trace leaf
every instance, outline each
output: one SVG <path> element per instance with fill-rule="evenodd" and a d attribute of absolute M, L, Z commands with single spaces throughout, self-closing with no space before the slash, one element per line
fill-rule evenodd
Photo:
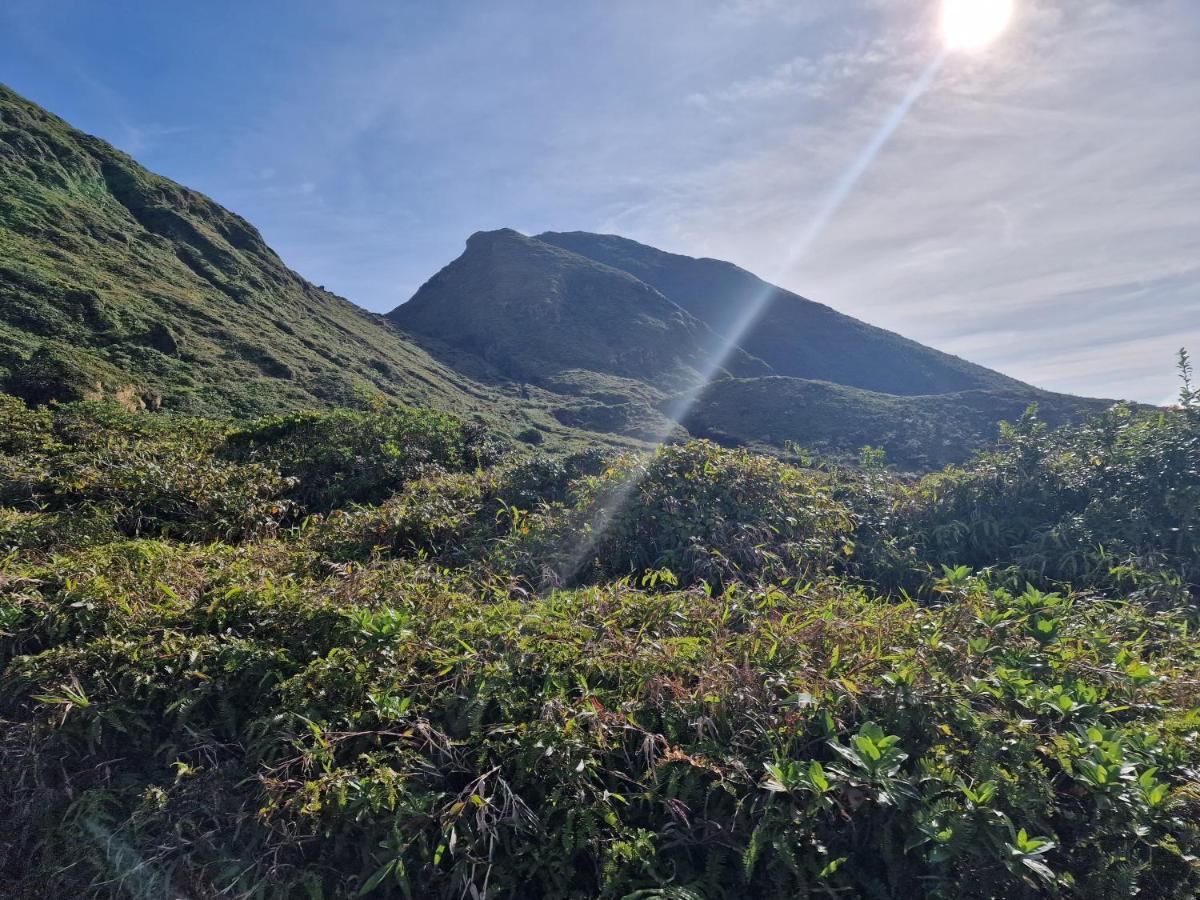
<path fill-rule="evenodd" d="M 1025 856 L 1021 858 L 1020 862 L 1040 878 L 1049 883 L 1053 883 L 1055 880 L 1054 872 L 1042 861 L 1034 857 Z"/>
<path fill-rule="evenodd" d="M 813 760 L 810 764 L 808 770 L 808 775 L 811 782 L 818 791 L 823 793 L 829 790 L 830 784 L 825 774 L 823 767 L 819 761 Z"/>
<path fill-rule="evenodd" d="M 380 885 L 393 871 L 396 868 L 397 860 L 393 859 L 379 868 L 370 876 L 355 896 L 361 897 L 367 895 Z"/>
<path fill-rule="evenodd" d="M 848 857 L 839 857 L 829 862 L 820 872 L 818 877 L 822 879 L 828 878 L 837 872 L 848 859 Z"/>

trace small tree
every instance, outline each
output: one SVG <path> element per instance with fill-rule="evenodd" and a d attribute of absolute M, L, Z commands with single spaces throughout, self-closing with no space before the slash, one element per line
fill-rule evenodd
<path fill-rule="evenodd" d="M 1189 354 L 1186 348 L 1181 348 L 1178 355 L 1178 362 L 1177 367 L 1181 378 L 1180 399 L 1181 406 L 1186 410 L 1196 410 L 1200 404 L 1200 391 L 1194 387 L 1192 378 L 1193 370 Z"/>

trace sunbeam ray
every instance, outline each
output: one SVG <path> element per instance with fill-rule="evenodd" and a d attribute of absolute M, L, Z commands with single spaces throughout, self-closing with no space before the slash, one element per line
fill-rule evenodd
<path fill-rule="evenodd" d="M 898 129 L 916 103 L 930 88 L 945 62 L 949 51 L 944 48 L 917 77 L 897 106 L 892 109 L 860 153 L 827 193 L 816 214 L 801 233 L 787 258 L 777 269 L 777 274 L 767 282 L 759 295 L 751 300 L 727 332 L 717 350 L 701 371 L 695 388 L 680 395 L 666 412 L 667 424 L 653 439 L 656 447 L 665 441 L 676 426 L 683 422 L 709 383 L 720 373 L 745 334 L 760 318 L 773 294 L 773 284 L 805 257 Z M 611 524 L 637 488 L 639 481 L 635 476 L 604 501 L 559 570 L 558 577 L 565 582 L 576 577 Z"/>

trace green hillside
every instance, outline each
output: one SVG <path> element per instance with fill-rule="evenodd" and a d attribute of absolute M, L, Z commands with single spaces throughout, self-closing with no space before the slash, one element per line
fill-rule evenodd
<path fill-rule="evenodd" d="M 0 383 L 31 402 L 92 396 L 118 397 L 127 404 L 192 412 L 249 414 L 293 408 L 352 404 L 363 389 L 396 398 L 465 410 L 491 410 L 498 400 L 465 377 L 438 364 L 383 319 L 305 281 L 285 266 L 252 226 L 202 195 L 149 172 L 105 142 L 84 134 L 0 85 Z"/>
<path fill-rule="evenodd" d="M 133 408 L 240 417 L 295 410 L 367 405 L 377 400 L 419 403 L 478 418 L 513 438 L 565 452 L 595 442 L 621 447 L 696 434 L 778 450 L 791 443 L 853 453 L 863 444 L 882 444 L 904 465 L 925 466 L 961 459 L 995 434 L 995 424 L 1036 399 L 1056 422 L 1093 407 L 1089 402 L 1053 397 L 780 291 L 741 347 L 728 345 L 726 330 L 752 294 L 769 286 L 731 264 L 673 256 L 623 239 L 575 233 L 530 238 L 509 230 L 476 234 L 462 253 L 386 319 L 307 282 L 285 266 L 252 226 L 204 196 L 147 171 L 129 157 L 0 87 L 0 387 L 30 403 L 108 398 Z M 884 381 L 889 394 L 923 394 L 910 401 L 801 384 L 798 377 L 868 387 Z M 718 380 L 680 427 L 678 398 L 700 387 L 705 377 Z"/>
<path fill-rule="evenodd" d="M 740 348 L 724 356 L 717 312 L 741 302 L 683 263 L 678 285 L 509 231 L 482 233 L 390 320 L 367 313 L 291 273 L 245 221 L 7 92 L 0 94 L 0 816 L 0 894 L 11 899 L 452 900 L 791 900 L 798 897 L 987 900 L 1194 897 L 1200 890 L 1200 655 L 1194 633 L 1200 588 L 1200 402 L 1185 354 L 1180 406 L 1154 410 L 1048 394 L 787 297 L 754 345 L 790 371 L 849 378 L 843 385 L 798 376 Z M 815 349 L 824 340 L 877 380 L 894 364 L 899 394 L 867 390 Z M 843 459 L 869 443 L 907 471 L 968 459 L 924 477 Z"/>
<path fill-rule="evenodd" d="M 550 412 L 560 425 L 589 434 L 618 434 L 642 440 L 696 436 L 767 450 L 799 445 L 837 456 L 854 455 L 865 445 L 882 446 L 889 460 L 907 468 L 929 469 L 960 461 L 996 438 L 1000 421 L 1018 418 L 1030 404 L 1038 403 L 1046 420 L 1058 425 L 1104 409 L 1110 402 L 1052 394 L 865 324 L 771 286 L 731 264 L 672 255 L 615 236 L 549 233 L 533 239 L 508 229 L 473 235 L 463 255 L 432 277 L 411 300 L 388 314 L 439 360 L 486 382 L 533 384 L 549 392 Z M 729 343 L 734 324 L 757 297 L 769 298 L 761 319 L 744 333 L 741 346 Z"/>
<path fill-rule="evenodd" d="M 410 332 L 429 336 L 483 359 L 513 379 L 550 385 L 561 373 L 578 370 L 640 381 L 661 392 L 698 384 L 714 337 L 707 327 L 652 288 L 628 274 L 510 230 L 473 234 L 463 254 L 431 278 L 410 300 L 389 313 L 388 317 Z M 768 367 L 735 352 L 726 365 L 740 374 L 765 373 Z"/>
<path fill-rule="evenodd" d="M 1106 400 L 1085 401 L 1080 398 L 1029 389 L 975 390 L 928 396 L 897 396 L 822 382 L 776 377 L 748 379 L 723 379 L 710 384 L 689 407 L 682 424 L 693 434 L 727 444 L 767 447 L 793 445 L 828 455 L 854 454 L 866 444 L 884 449 L 887 461 L 909 469 L 925 470 L 964 460 L 975 450 L 992 442 L 999 436 L 999 422 L 1017 420 L 1031 403 L 1036 403 L 1041 419 L 1056 426 L 1077 420 L 1083 412 L 1099 413 L 1111 404 Z"/>

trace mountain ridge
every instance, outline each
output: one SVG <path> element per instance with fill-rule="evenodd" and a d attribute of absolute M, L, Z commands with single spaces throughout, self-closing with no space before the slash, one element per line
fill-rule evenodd
<path fill-rule="evenodd" d="M 766 362 L 779 375 L 837 383 L 885 393 L 917 396 L 983 388 L 1029 388 L 1018 380 L 861 321 L 775 285 L 727 261 L 666 252 L 620 236 L 577 232 L 545 232 L 537 238 L 631 273 L 657 289 L 751 355 Z"/>
<path fill-rule="evenodd" d="M 238 419 L 305 409 L 362 406 L 378 398 L 451 410 L 467 418 L 480 418 L 508 434 L 533 433 L 549 447 L 577 447 L 582 439 L 626 447 L 633 443 L 620 435 L 581 435 L 558 421 L 541 391 L 527 397 L 438 361 L 393 323 L 309 282 L 286 266 L 253 225 L 202 194 L 149 171 L 109 143 L 83 132 L 0 84 L 0 389 L 35 404 L 99 398 L 128 406 Z"/>
<path fill-rule="evenodd" d="M 386 315 L 405 330 L 433 337 L 481 357 L 517 380 L 544 383 L 550 377 L 574 369 L 585 369 L 606 375 L 650 381 L 676 388 L 700 382 L 708 348 L 716 339 L 707 326 L 649 285 L 630 274 L 507 228 L 473 233 L 462 254 L 429 279 L 412 298 Z M 739 374 L 767 374 L 768 368 L 738 352 L 727 362 Z"/>
<path fill-rule="evenodd" d="M 364 405 L 376 398 L 432 406 L 482 420 L 524 442 L 563 450 L 594 442 L 628 448 L 699 433 L 726 443 L 776 447 L 812 443 L 835 453 L 854 453 L 862 443 L 890 443 L 902 464 L 924 466 L 959 457 L 994 436 L 994 423 L 1024 400 L 1042 402 L 1053 421 L 1067 421 L 1096 408 L 1098 401 L 1052 395 L 856 320 L 773 286 L 730 263 L 674 255 L 616 236 L 552 231 L 534 238 L 509 229 L 472 234 L 461 256 L 437 272 L 410 301 L 382 317 L 312 284 L 287 267 L 252 224 L 200 193 L 150 172 L 130 157 L 0 85 L 0 388 L 33 404 L 81 399 L 113 399 L 125 406 L 240 418 L 306 409 Z M 947 453 L 923 453 L 898 437 L 907 427 L 916 435 L 948 434 Z M 766 298 L 764 317 L 736 336 L 731 323 L 755 296 Z"/>

